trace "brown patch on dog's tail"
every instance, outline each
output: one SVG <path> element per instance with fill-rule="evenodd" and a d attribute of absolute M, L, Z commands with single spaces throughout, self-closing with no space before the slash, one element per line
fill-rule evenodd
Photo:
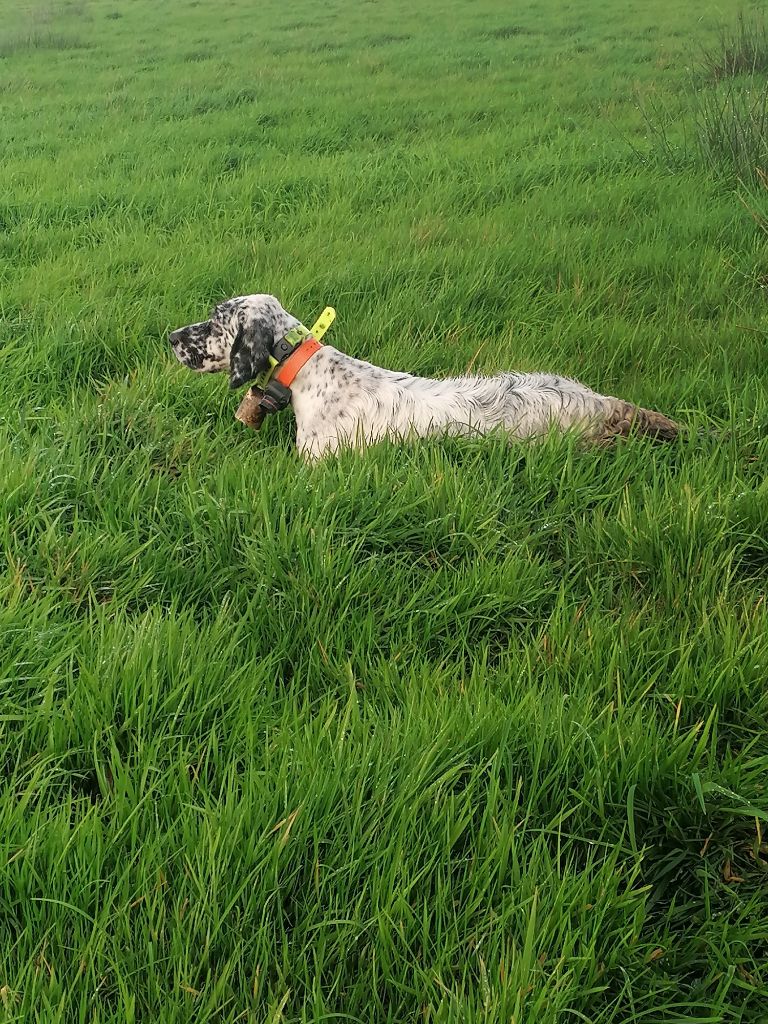
<path fill-rule="evenodd" d="M 620 400 L 616 400 L 613 411 L 609 413 L 597 435 L 596 441 L 606 443 L 621 437 L 627 437 L 633 434 L 648 436 L 654 440 L 667 442 L 675 439 L 682 430 L 678 425 L 662 414 L 655 411 L 642 408 Z"/>

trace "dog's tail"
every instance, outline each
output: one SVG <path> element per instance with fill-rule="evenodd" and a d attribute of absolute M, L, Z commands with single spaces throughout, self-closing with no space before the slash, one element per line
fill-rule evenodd
<path fill-rule="evenodd" d="M 615 398 L 598 434 L 597 441 L 606 443 L 618 438 L 627 437 L 633 434 L 643 435 L 657 441 L 669 442 L 675 439 L 682 431 L 680 426 L 659 412 L 642 408 Z"/>

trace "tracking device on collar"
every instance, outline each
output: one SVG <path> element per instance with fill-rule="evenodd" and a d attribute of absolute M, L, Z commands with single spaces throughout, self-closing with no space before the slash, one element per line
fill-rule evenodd
<path fill-rule="evenodd" d="M 290 389 L 275 378 L 268 383 L 261 396 L 260 401 L 261 410 L 265 413 L 272 413 L 281 411 L 290 403 L 291 395 Z"/>
<path fill-rule="evenodd" d="M 319 340 L 331 325 L 336 315 L 333 307 L 326 307 L 310 331 L 300 323 L 275 344 L 270 354 L 270 367 L 259 376 L 242 401 L 235 417 L 255 429 L 259 429 L 266 414 L 279 412 L 289 404 L 291 399 L 290 385 L 303 366 L 322 346 Z"/>

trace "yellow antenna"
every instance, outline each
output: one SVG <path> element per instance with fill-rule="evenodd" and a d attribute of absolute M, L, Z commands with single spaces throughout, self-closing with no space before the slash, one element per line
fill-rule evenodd
<path fill-rule="evenodd" d="M 331 325 L 336 317 L 336 310 L 332 307 L 328 306 L 322 312 L 313 326 L 310 331 L 310 335 L 319 341 Z"/>

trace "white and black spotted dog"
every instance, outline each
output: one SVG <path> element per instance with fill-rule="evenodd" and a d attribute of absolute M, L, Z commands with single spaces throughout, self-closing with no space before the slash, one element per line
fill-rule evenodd
<path fill-rule="evenodd" d="M 297 448 L 312 461 L 346 446 L 363 446 L 386 437 L 397 439 L 438 434 L 475 435 L 500 430 L 517 439 L 544 435 L 553 427 L 579 430 L 587 440 L 602 442 L 635 432 L 670 441 L 678 432 L 677 426 L 664 416 L 613 397 L 601 395 L 574 380 L 549 374 L 506 372 L 493 377 L 467 376 L 436 380 L 384 369 L 344 354 L 331 346 L 307 343 L 306 330 L 272 295 L 258 294 L 230 299 L 216 306 L 209 319 L 172 331 L 170 341 L 178 360 L 196 372 L 229 371 L 232 389 L 253 381 L 270 367 L 270 357 L 278 361 L 277 377 L 283 380 L 255 393 L 254 400 L 265 411 L 274 411 L 291 401 L 297 424 Z"/>

